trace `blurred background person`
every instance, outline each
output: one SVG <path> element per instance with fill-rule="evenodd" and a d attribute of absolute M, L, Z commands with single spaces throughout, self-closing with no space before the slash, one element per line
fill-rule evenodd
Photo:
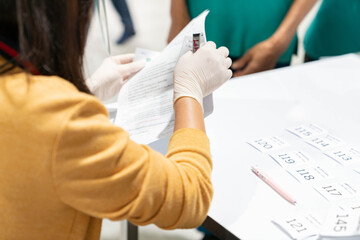
<path fill-rule="evenodd" d="M 233 60 L 232 68 L 234 72 L 234 77 L 290 65 L 292 54 L 296 52 L 297 46 L 296 30 L 299 24 L 316 2 L 318 0 L 280 0 L 276 1 L 262 0 L 255 1 L 251 0 L 241 0 L 237 1 L 227 0 L 222 1 L 210 0 L 199 0 L 195 1 L 187 0 L 172 0 L 171 11 L 172 22 L 169 34 L 168 41 L 171 41 L 182 28 L 193 18 L 206 9 L 210 10 L 205 26 L 207 39 L 213 41 L 217 44 L 227 46 L 230 51 L 230 55 Z"/>
<path fill-rule="evenodd" d="M 312 23 L 308 29 L 304 38 L 305 58 L 305 62 L 319 59 L 321 57 L 335 56 L 349 53 L 360 52 L 360 0 L 348 0 L 344 1 L 334 0 L 324 0 L 321 5 L 319 10 Z"/>
<path fill-rule="evenodd" d="M 135 35 L 135 31 L 133 21 L 127 4 L 126 0 L 111 0 L 114 6 L 114 7 L 120 16 L 124 27 L 124 30 L 122 36 L 117 40 L 117 44 L 121 44 L 125 42 L 131 37 Z"/>

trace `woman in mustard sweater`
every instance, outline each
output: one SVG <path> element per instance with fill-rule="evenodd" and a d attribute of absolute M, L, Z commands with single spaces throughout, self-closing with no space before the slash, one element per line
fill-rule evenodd
<path fill-rule="evenodd" d="M 105 108 L 97 98 L 91 95 L 85 83 L 81 68 L 86 36 L 93 0 L 72 1 L 56 0 L 22 0 L 10 1 L 0 0 L 0 155 L 0 239 L 31 239 L 52 240 L 99 239 L 102 217 L 114 220 L 127 219 L 137 225 L 154 224 L 165 229 L 197 227 L 205 219 L 212 197 L 212 188 L 210 176 L 212 166 L 208 139 L 205 132 L 201 99 L 230 78 L 231 74 L 227 48 L 216 48 L 213 42 L 208 43 L 194 54 L 190 52 L 181 57 L 174 71 L 174 96 L 175 126 L 166 157 L 146 146 L 137 144 L 130 139 L 128 133 L 110 122 Z"/>

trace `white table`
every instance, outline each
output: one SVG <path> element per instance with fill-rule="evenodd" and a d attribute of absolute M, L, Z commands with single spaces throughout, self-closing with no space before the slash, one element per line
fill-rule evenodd
<path fill-rule="evenodd" d="M 221 239 L 269 239 L 286 240 L 290 238 L 271 223 L 272 218 L 280 212 L 291 211 L 294 207 L 282 198 L 253 174 L 250 170 L 251 165 L 258 164 L 275 170 L 281 168 L 273 161 L 263 161 L 262 153 L 257 151 L 246 143 L 249 139 L 260 137 L 277 135 L 284 132 L 286 127 L 297 125 L 307 122 L 314 122 L 332 131 L 339 137 L 360 147 L 360 58 L 356 54 L 343 57 L 323 60 L 292 67 L 284 68 L 233 79 L 228 82 L 214 93 L 214 113 L 206 118 L 206 129 L 210 140 L 214 167 L 212 177 L 214 188 L 214 197 L 207 219 L 203 225 Z M 315 197 L 310 201 L 297 196 L 300 201 L 306 206 L 315 208 L 324 206 L 324 199 Z M 150 145 L 162 152 L 166 152 L 166 139 Z M 294 179 L 289 178 L 284 172 L 285 184 L 293 184 Z M 291 143 L 294 139 L 289 135 L 286 140 Z"/>
<path fill-rule="evenodd" d="M 344 57 L 324 60 L 317 62 L 265 72 L 231 80 L 214 93 L 214 112 L 206 120 L 207 133 L 210 139 L 214 166 L 212 178 L 215 192 L 212 204 L 208 216 L 227 231 L 216 230 L 222 239 L 231 239 L 235 236 L 240 239 L 289 239 L 286 235 L 275 227 L 270 221 L 278 212 L 290 210 L 294 207 L 287 202 L 255 176 L 250 170 L 250 165 L 258 164 L 272 168 L 280 168 L 274 161 L 260 162 L 264 159 L 261 154 L 248 145 L 246 141 L 259 137 L 277 135 L 284 132 L 284 128 L 307 122 L 314 122 L 332 131 L 338 136 L 354 144 L 360 144 L 360 59 L 356 54 Z M 314 207 L 323 204 L 323 199 L 314 199 Z M 289 135 L 289 143 L 293 140 Z"/>

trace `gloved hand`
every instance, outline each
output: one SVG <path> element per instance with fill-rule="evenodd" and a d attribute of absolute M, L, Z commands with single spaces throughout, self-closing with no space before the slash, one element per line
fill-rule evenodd
<path fill-rule="evenodd" d="M 229 50 L 225 47 L 221 47 L 217 49 L 214 42 L 207 42 L 194 54 L 190 51 L 183 55 L 179 60 L 174 71 L 174 102 L 178 99 L 185 96 L 191 97 L 197 100 L 203 108 L 203 98 L 211 93 L 219 87 L 231 77 L 233 73 L 229 69 L 232 63 L 231 59 L 228 58 Z"/>
<path fill-rule="evenodd" d="M 106 100 L 114 96 L 119 92 L 121 88 L 125 83 L 131 74 L 135 73 L 142 69 L 145 65 L 147 61 L 143 60 L 133 62 L 134 54 L 125 54 L 121 55 L 113 56 L 106 58 L 100 66 L 91 77 L 87 80 L 87 84 L 91 92 L 97 97 L 101 100 Z"/>

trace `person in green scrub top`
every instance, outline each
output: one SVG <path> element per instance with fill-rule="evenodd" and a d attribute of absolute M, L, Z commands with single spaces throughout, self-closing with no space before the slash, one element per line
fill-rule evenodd
<path fill-rule="evenodd" d="M 289 65 L 291 60 L 291 56 L 296 50 L 297 41 L 296 32 L 298 25 L 315 3 L 317 0 L 222 0 L 172 0 L 171 9 L 172 24 L 170 29 L 168 41 L 170 42 L 190 20 L 198 15 L 205 10 L 209 8 L 210 12 L 206 20 L 205 28 L 207 39 L 213 41 L 218 45 L 223 45 L 227 47 L 233 60 L 232 68 L 234 72 L 234 77 L 253 73 Z"/>
<path fill-rule="evenodd" d="M 333 56 L 356 52 L 360 52 L 360 0 L 324 0 L 321 5 L 317 14 L 306 33 L 304 40 L 304 46 L 306 54 L 305 57 L 305 61 L 317 60 L 321 57 Z"/>

